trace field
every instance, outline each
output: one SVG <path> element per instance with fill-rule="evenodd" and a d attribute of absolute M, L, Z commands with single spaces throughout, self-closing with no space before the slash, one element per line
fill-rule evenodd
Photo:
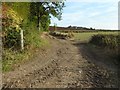
<path fill-rule="evenodd" d="M 74 39 L 79 40 L 83 42 L 88 42 L 93 35 L 102 34 L 108 35 L 109 34 L 118 35 L 120 32 L 117 31 L 113 32 L 115 31 L 111 32 L 107 31 L 109 32 L 98 31 L 100 32 L 84 32 L 78 33 L 74 33 Z"/>

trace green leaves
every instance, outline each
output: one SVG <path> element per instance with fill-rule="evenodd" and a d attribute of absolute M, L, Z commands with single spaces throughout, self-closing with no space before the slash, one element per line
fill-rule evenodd
<path fill-rule="evenodd" d="M 7 10 L 5 11 L 7 12 L 3 13 L 5 17 L 3 18 L 2 22 L 4 23 L 3 28 L 3 32 L 5 33 L 5 37 L 3 37 L 3 40 L 5 47 L 13 48 L 14 47 L 18 47 L 20 44 L 20 29 L 21 27 L 24 31 L 24 32 L 26 36 L 26 32 L 32 32 L 30 33 L 34 32 L 32 31 L 25 30 L 29 28 L 26 28 L 31 26 L 27 25 L 29 22 L 33 22 L 35 23 L 34 25 L 34 29 L 37 25 L 39 29 L 40 27 L 40 30 L 47 31 L 49 27 L 51 19 L 51 15 L 59 19 L 59 20 L 61 19 L 62 11 L 62 10 L 64 6 L 64 2 L 8 2 L 10 3 L 5 3 L 6 7 L 5 9 L 3 6 L 4 11 Z M 25 38 L 27 37 L 25 36 L 24 36 Z M 36 30 L 35 28 L 34 30 Z"/>
<path fill-rule="evenodd" d="M 31 20 L 36 22 L 37 20 L 37 25 L 39 28 L 41 24 L 42 27 L 40 28 L 43 28 L 45 31 L 47 29 L 50 23 L 50 17 L 51 19 L 50 15 L 54 16 L 55 17 L 59 20 L 61 20 L 62 11 L 64 6 L 64 2 L 32 2 L 30 5 L 30 18 Z"/>

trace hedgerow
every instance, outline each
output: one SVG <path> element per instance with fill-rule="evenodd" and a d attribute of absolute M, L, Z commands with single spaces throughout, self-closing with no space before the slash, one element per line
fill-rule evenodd
<path fill-rule="evenodd" d="M 90 43 L 97 46 L 102 48 L 106 50 L 107 49 L 111 50 L 111 53 L 113 53 L 112 57 L 113 57 L 117 60 L 118 60 L 119 63 L 120 61 L 120 35 L 99 35 L 101 34 L 92 36 L 91 40 L 88 42 Z"/>
<path fill-rule="evenodd" d="M 103 35 L 100 34 L 92 36 L 91 40 L 88 42 L 94 44 L 101 47 L 113 49 L 118 48 L 118 47 L 120 43 L 120 36 L 118 35 Z"/>

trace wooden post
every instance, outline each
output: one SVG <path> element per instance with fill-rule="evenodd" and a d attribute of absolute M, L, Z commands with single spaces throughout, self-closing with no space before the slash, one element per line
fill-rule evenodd
<path fill-rule="evenodd" d="M 20 33 L 21 39 L 21 50 L 24 50 L 24 44 L 23 35 L 23 31 L 24 30 L 20 29 Z"/>
<path fill-rule="evenodd" d="M 57 31 L 57 25 L 58 24 L 54 23 L 54 31 Z"/>

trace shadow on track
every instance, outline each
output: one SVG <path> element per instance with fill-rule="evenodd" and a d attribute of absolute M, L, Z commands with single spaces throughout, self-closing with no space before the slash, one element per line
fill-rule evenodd
<path fill-rule="evenodd" d="M 86 59 L 88 64 L 85 68 L 84 72 L 85 74 L 84 79 L 88 78 L 88 82 L 92 85 L 93 89 L 94 87 L 97 88 L 102 88 L 104 87 L 107 88 L 105 87 L 110 88 L 117 88 L 119 87 L 118 82 L 119 82 L 118 79 L 118 67 L 114 62 L 114 60 L 109 57 L 110 56 L 103 52 L 105 51 L 100 49 L 85 42 L 81 42 L 77 41 L 78 42 L 73 42 L 73 46 L 74 44 L 77 48 L 78 46 L 79 51 L 81 54 L 84 59 L 85 57 L 85 61 Z"/>

